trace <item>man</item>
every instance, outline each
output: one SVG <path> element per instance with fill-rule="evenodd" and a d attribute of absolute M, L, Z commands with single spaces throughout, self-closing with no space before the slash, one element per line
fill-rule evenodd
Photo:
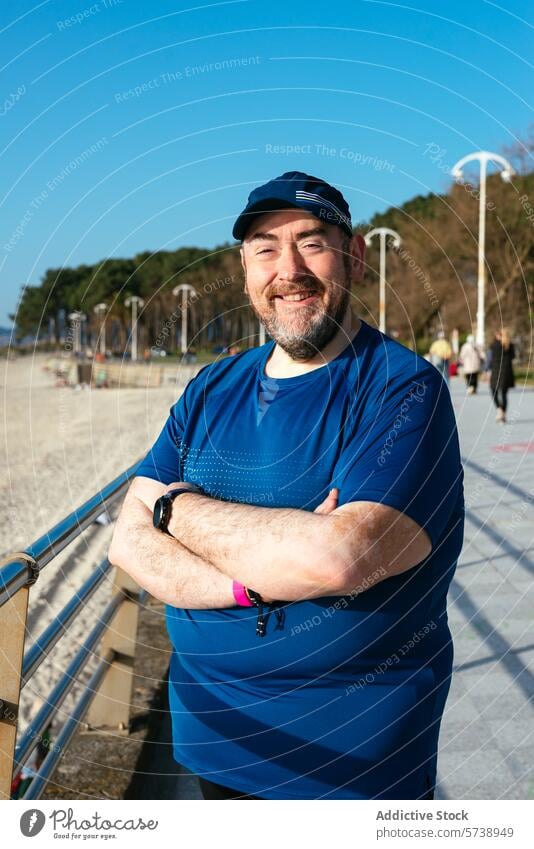
<path fill-rule="evenodd" d="M 200 776 L 204 798 L 329 799 L 432 799 L 439 727 L 451 676 L 452 648 L 446 613 L 446 595 L 463 540 L 463 478 L 454 416 L 448 391 L 435 367 L 354 316 L 350 307 L 351 284 L 363 275 L 364 242 L 352 232 L 349 208 L 341 193 L 325 182 L 299 172 L 289 172 L 254 190 L 232 233 L 239 241 L 249 303 L 274 341 L 202 368 L 175 405 L 156 443 L 139 466 L 118 521 L 109 557 L 167 605 L 167 626 L 173 646 L 169 682 L 175 759 Z"/>

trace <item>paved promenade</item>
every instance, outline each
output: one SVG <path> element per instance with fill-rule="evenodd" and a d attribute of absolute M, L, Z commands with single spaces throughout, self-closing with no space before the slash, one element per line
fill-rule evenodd
<path fill-rule="evenodd" d="M 481 385 L 478 395 L 467 397 L 461 380 L 453 380 L 451 390 L 458 422 L 465 473 L 466 527 L 463 552 L 449 596 L 449 619 L 455 645 L 454 678 L 442 726 L 437 797 L 453 799 L 534 799 L 534 623 L 534 391 L 515 389 L 509 393 L 508 424 L 497 424 L 487 384 Z"/>

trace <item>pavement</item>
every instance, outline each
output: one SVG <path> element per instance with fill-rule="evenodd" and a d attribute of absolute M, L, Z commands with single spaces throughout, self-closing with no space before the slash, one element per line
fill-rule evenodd
<path fill-rule="evenodd" d="M 451 393 L 458 423 L 465 476 L 466 512 L 465 543 L 449 595 L 449 622 L 455 646 L 454 675 L 441 729 L 436 799 L 533 799 L 534 793 L 534 539 L 534 390 L 517 388 L 509 393 L 507 424 L 495 423 L 495 412 L 486 383 L 475 396 L 467 396 L 461 378 L 451 381 Z"/>
<path fill-rule="evenodd" d="M 459 427 L 461 449 L 465 472 L 466 514 L 465 543 L 449 596 L 449 621 L 455 645 L 454 676 L 441 730 L 436 799 L 534 799 L 534 726 L 532 704 L 534 685 L 534 389 L 516 389 L 509 394 L 508 423 L 498 424 L 487 384 L 482 384 L 476 396 L 467 396 L 463 382 L 458 378 L 451 382 L 451 393 Z M 201 798 L 195 777 L 181 770 L 172 759 L 170 721 L 164 705 L 155 732 L 148 735 L 149 742 L 126 798 Z"/>

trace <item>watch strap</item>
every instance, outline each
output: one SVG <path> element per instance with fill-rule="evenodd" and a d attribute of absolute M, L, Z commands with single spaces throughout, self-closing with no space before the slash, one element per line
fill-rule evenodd
<path fill-rule="evenodd" d="M 166 493 L 161 497 L 165 497 L 171 500 L 171 503 L 179 495 L 188 492 L 199 494 L 202 494 L 201 488 L 193 486 L 187 486 L 189 487 L 177 488 L 172 490 Z"/>
<path fill-rule="evenodd" d="M 158 522 L 153 521 L 156 528 L 168 534 L 169 534 L 168 525 L 172 510 L 172 505 L 176 497 L 187 492 L 199 494 L 203 494 L 199 487 L 192 486 L 177 488 L 163 494 L 156 502 L 161 508 Z"/>

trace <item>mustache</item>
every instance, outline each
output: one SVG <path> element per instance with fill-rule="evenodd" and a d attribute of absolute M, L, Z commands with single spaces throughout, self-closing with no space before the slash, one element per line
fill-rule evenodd
<path fill-rule="evenodd" d="M 272 287 L 269 292 L 269 297 L 272 298 L 279 296 L 286 296 L 296 294 L 304 291 L 316 293 L 320 293 L 323 291 L 323 287 L 317 279 L 313 278 L 306 278 L 301 281 L 293 283 L 288 283 L 284 285 L 277 285 Z"/>

